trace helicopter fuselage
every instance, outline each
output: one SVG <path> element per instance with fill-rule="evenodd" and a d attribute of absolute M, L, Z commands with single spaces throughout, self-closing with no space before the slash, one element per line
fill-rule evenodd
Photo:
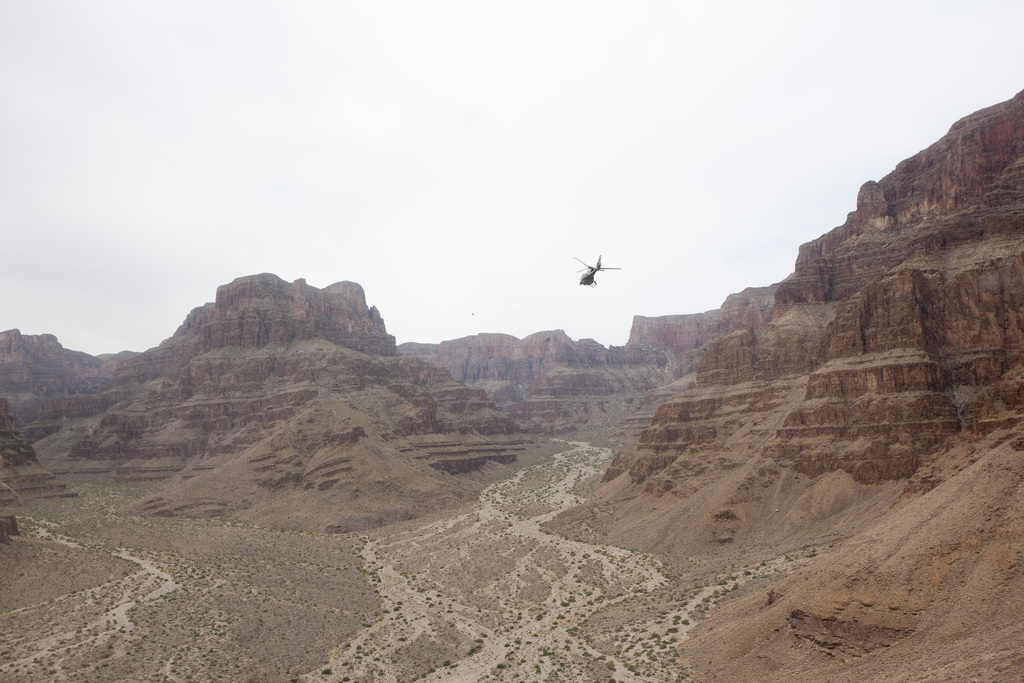
<path fill-rule="evenodd" d="M 601 256 L 599 256 L 595 266 L 591 266 L 579 259 L 575 257 L 574 258 L 586 267 L 586 271 L 580 279 L 580 286 L 584 285 L 592 287 L 596 286 L 595 276 L 597 272 L 604 270 L 619 270 L 619 268 L 602 267 Z"/>

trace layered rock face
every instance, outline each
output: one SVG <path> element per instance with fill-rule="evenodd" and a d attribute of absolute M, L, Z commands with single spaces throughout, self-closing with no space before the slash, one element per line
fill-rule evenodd
<path fill-rule="evenodd" d="M 258 348 L 268 344 L 323 339 L 341 347 L 376 355 L 397 356 L 394 337 L 387 333 L 383 320 L 376 308 L 367 306 L 362 286 L 351 282 L 339 282 L 322 289 L 311 287 L 302 278 L 290 284 L 272 273 L 240 277 L 217 289 L 215 301 L 193 309 L 174 334 L 154 349 L 132 359 L 119 368 L 113 388 L 129 393 L 146 382 L 165 373 L 174 371 L 193 357 L 224 348 Z"/>
<path fill-rule="evenodd" d="M 680 393 L 694 380 L 696 371 L 703 356 L 717 339 L 739 330 L 751 332 L 760 330 L 771 321 L 776 285 L 764 287 L 749 287 L 739 293 L 728 296 L 720 308 L 702 313 L 653 317 L 634 316 L 626 348 L 647 347 L 664 350 L 668 358 L 668 375 L 672 382 L 663 384 L 639 397 L 630 413 L 623 418 L 616 433 L 628 443 L 637 441 L 645 428 L 649 425 L 658 407 Z"/>
<path fill-rule="evenodd" d="M 5 468 L 39 463 L 30 444 L 22 438 L 18 430 L 6 399 L 0 397 L 0 467 Z"/>
<path fill-rule="evenodd" d="M 271 524 L 340 529 L 371 526 L 452 503 L 467 492 L 450 474 L 474 471 L 491 462 L 511 463 L 527 445 L 509 418 L 499 413 L 483 392 L 458 383 L 447 372 L 412 357 L 399 357 L 376 309 L 367 307 L 360 286 L 345 282 L 319 290 L 299 281 L 289 285 L 275 276 L 259 275 L 219 288 L 216 302 L 194 310 L 170 340 L 125 362 L 106 391 L 118 404 L 36 444 L 42 459 L 57 471 L 125 480 L 167 480 L 167 489 L 138 508 L 153 514 L 234 515 Z"/>
<path fill-rule="evenodd" d="M 125 353 L 100 358 L 84 353 L 65 349 L 54 335 L 24 335 L 17 329 L 0 332 L 0 395 L 7 398 L 24 437 L 33 441 L 59 429 L 61 419 L 78 417 L 97 412 L 107 406 L 98 398 L 108 386 L 118 365 L 133 354 Z"/>
<path fill-rule="evenodd" d="M 782 682 L 795 678 L 869 681 L 912 680 L 940 671 L 945 680 L 999 680 L 1014 677 L 1020 666 L 1021 626 L 1019 616 L 1024 607 L 1024 574 L 1020 570 L 1019 552 L 1024 534 L 1024 432 L 1021 428 L 1024 358 L 1002 377 L 975 395 L 977 409 L 970 429 L 921 466 L 905 488 L 894 482 L 859 487 L 892 494 L 871 496 L 886 504 L 872 515 L 865 515 L 866 496 L 858 497 L 856 487 L 847 479 L 845 488 L 822 485 L 825 479 L 849 476 L 838 472 L 816 479 L 803 495 L 815 503 L 784 515 L 764 513 L 775 524 L 791 524 L 798 515 L 847 507 L 845 525 L 857 533 L 837 533 L 836 548 L 772 585 L 770 601 L 763 589 L 734 600 L 693 634 L 688 655 L 720 680 Z M 870 518 L 854 527 L 857 515 Z M 771 536 L 768 524 L 760 528 Z M 984 405 L 986 417 L 977 416 Z"/>
<path fill-rule="evenodd" d="M 437 345 L 404 344 L 399 348 L 402 353 L 422 358 L 450 372 L 455 379 L 484 390 L 500 408 L 526 430 L 539 433 L 556 434 L 591 424 L 612 425 L 631 409 L 634 398 L 669 380 L 669 355 L 662 349 L 640 343 L 608 349 L 591 339 L 574 341 L 561 330 L 534 333 L 522 339 L 503 334 L 482 334 L 444 342 Z"/>
<path fill-rule="evenodd" d="M 695 371 L 701 357 L 708 346 L 719 338 L 737 330 L 760 330 L 771 321 L 775 292 L 778 284 L 766 287 L 750 287 L 739 293 L 730 295 L 719 309 L 695 314 L 652 317 L 634 316 L 627 347 L 634 345 L 668 349 L 673 379 L 678 379 Z"/>
<path fill-rule="evenodd" d="M 1019 656 L 980 657 L 972 653 L 1018 651 L 1021 576 L 1016 555 L 1024 529 L 1022 450 L 1024 443 L 1024 99 L 1024 94 L 960 120 L 939 142 L 902 163 L 881 181 L 865 183 L 845 224 L 800 248 L 795 272 L 776 288 L 770 319 L 763 325 L 736 329 L 712 342 L 700 359 L 693 381 L 660 407 L 636 446 L 619 454 L 604 474 L 603 494 L 617 505 L 612 538 L 625 544 L 680 553 L 769 558 L 804 548 L 840 546 L 832 555 L 772 587 L 774 592 L 741 598 L 694 633 L 689 663 L 717 680 L 793 680 L 794 672 L 807 679 L 889 680 L 893 672 L 939 672 L 950 679 L 993 678 L 994 662 L 1007 671 L 1019 669 Z"/>
<path fill-rule="evenodd" d="M 76 494 L 67 490 L 67 485 L 59 481 L 49 472 L 40 466 L 33 448 L 20 434 L 6 399 L 0 397 L 0 505 L 23 502 L 26 498 L 75 496 Z"/>
<path fill-rule="evenodd" d="M 865 183 L 858 196 L 857 208 L 839 228 L 800 248 L 795 273 L 775 288 L 773 311 L 713 341 L 700 359 L 692 386 L 660 407 L 635 448 L 621 454 L 607 471 L 606 482 L 628 473 L 629 487 L 655 494 L 691 492 L 696 482 L 688 473 L 715 469 L 714 462 L 725 452 L 732 467 L 756 459 L 765 473 L 784 468 L 811 478 L 839 470 L 866 484 L 909 478 L 962 432 L 977 430 L 976 392 L 998 380 L 1017 358 L 1024 329 L 1024 93 L 1006 103 L 984 110 L 957 123 L 942 140 L 903 163 L 881 181 Z"/>
<path fill-rule="evenodd" d="M 272 274 L 262 274 L 238 279 L 217 289 L 215 302 L 192 310 L 170 342 L 189 341 L 190 355 L 197 355 L 225 347 L 255 348 L 269 344 L 317 339 L 324 339 L 339 346 L 375 355 L 397 356 L 394 338 L 386 332 L 383 320 L 375 307 L 368 307 L 362 287 L 354 282 L 339 282 L 322 289 L 311 287 L 302 278 L 290 284 Z"/>
<path fill-rule="evenodd" d="M 751 289 L 729 296 L 720 309 L 697 314 L 652 317 L 634 316 L 627 345 L 605 347 L 591 339 L 574 341 L 561 330 L 538 332 L 521 339 L 505 334 L 481 334 L 434 344 L 404 343 L 399 348 L 400 353 L 418 357 L 448 370 L 456 379 L 485 390 L 494 402 L 529 432 L 555 434 L 594 425 L 628 441 L 634 439 L 649 422 L 657 406 L 672 394 L 672 380 L 689 380 L 711 342 L 737 329 L 760 329 L 770 320 L 776 285 Z"/>

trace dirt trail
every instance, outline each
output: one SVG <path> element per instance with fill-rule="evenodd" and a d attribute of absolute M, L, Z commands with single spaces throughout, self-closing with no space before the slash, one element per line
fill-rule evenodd
<path fill-rule="evenodd" d="M 86 590 L 73 592 L 42 603 L 10 611 L 4 617 L 19 615 L 25 623 L 50 623 L 52 627 L 35 629 L 47 635 L 28 639 L 20 639 L 16 646 L 16 657 L 0 666 L 0 677 L 39 661 L 53 658 L 52 680 L 67 680 L 67 674 L 61 665 L 61 655 L 89 644 L 108 639 L 116 634 L 129 634 L 135 626 L 127 614 L 136 605 L 160 598 L 181 587 L 168 573 L 160 569 L 151 561 L 135 556 L 123 548 L 111 554 L 140 566 L 138 571 L 119 579 Z M 81 545 L 70 539 L 51 531 L 52 524 L 34 519 L 35 525 L 34 536 L 78 549 Z M 69 620 L 65 617 L 73 613 L 74 618 Z"/>
<path fill-rule="evenodd" d="M 334 651 L 325 666 L 304 676 L 304 680 L 359 681 L 499 681 L 526 680 L 595 681 L 675 680 L 679 670 L 653 656 L 649 647 L 638 648 L 623 644 L 614 655 L 594 648 L 582 624 L 595 613 L 665 586 L 669 582 L 658 559 L 622 548 L 578 542 L 545 532 L 542 525 L 559 513 L 581 503 L 579 485 L 598 474 L 612 455 L 610 451 L 575 441 L 553 459 L 485 489 L 474 511 L 406 532 L 369 540 L 362 549 L 366 570 L 382 601 L 381 617 Z M 651 620 L 631 623 L 635 642 L 654 637 L 663 650 L 683 639 L 692 611 L 755 574 L 749 571 L 745 577 L 733 576 L 721 586 L 702 586 Z"/>

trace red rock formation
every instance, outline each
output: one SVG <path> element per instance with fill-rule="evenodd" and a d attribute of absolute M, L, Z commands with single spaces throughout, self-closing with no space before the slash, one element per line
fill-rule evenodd
<path fill-rule="evenodd" d="M 376 355 L 397 355 L 394 338 L 386 332 L 383 321 L 376 307 L 367 307 L 362 286 L 351 282 L 339 282 L 322 289 L 311 287 L 302 279 L 289 284 L 271 273 L 239 278 L 227 285 L 218 288 L 215 302 L 193 310 L 170 341 L 187 338 L 192 346 L 191 356 L 226 347 L 242 347 L 255 348 L 268 344 L 316 339 L 324 339 L 340 346 Z"/>
<path fill-rule="evenodd" d="M 703 353 L 710 343 L 737 330 L 761 330 L 771 319 L 776 285 L 765 287 L 750 287 L 737 294 L 729 295 L 719 309 L 696 314 L 653 317 L 634 316 L 627 347 L 641 345 L 670 350 L 674 378 L 679 378 L 694 371 Z"/>
<path fill-rule="evenodd" d="M 376 355 L 397 356 L 394 337 L 388 334 L 376 307 L 367 307 L 362 286 L 351 282 L 339 282 L 322 289 L 309 286 L 302 278 L 290 284 L 271 273 L 242 277 L 217 289 L 215 301 L 193 309 L 172 337 L 118 368 L 116 386 L 129 393 L 148 381 L 179 368 L 191 358 L 219 349 L 232 347 L 257 348 L 270 344 L 319 339 L 324 339 L 339 346 Z"/>
<path fill-rule="evenodd" d="M 615 422 L 627 411 L 635 397 L 665 382 L 667 378 L 668 356 L 665 351 L 639 342 L 622 347 L 606 348 L 592 339 L 574 341 L 561 330 L 534 333 L 522 339 L 503 334 L 483 334 L 442 342 L 438 345 L 402 344 L 401 353 L 420 357 L 450 372 L 458 380 L 484 390 L 497 405 L 527 431 L 552 434 L 565 432 L 593 421 Z"/>
<path fill-rule="evenodd" d="M 108 386 L 118 365 L 133 354 L 127 352 L 113 356 L 98 357 L 65 349 L 53 335 L 23 335 L 17 329 L 0 332 L 0 396 L 7 397 L 23 436 L 33 441 L 59 429 L 61 419 L 79 417 L 92 413 L 110 405 L 97 403 L 98 398 Z"/>
<path fill-rule="evenodd" d="M 137 508 L 150 514 L 240 515 L 269 524 L 314 528 L 348 528 L 337 516 L 371 508 L 377 524 L 450 504 L 471 489 L 449 477 L 494 463 L 511 463 L 528 445 L 509 418 L 499 413 L 484 392 L 456 382 L 447 371 L 411 357 L 399 357 L 376 309 L 367 308 L 359 285 L 343 282 L 320 291 L 299 281 L 290 285 L 272 275 L 239 279 L 218 290 L 217 302 L 194 310 L 170 340 L 123 363 L 105 394 L 118 403 L 73 429 L 37 443 L 42 459 L 57 472 L 91 475 L 109 479 L 166 481 L 166 489 Z M 363 499 L 367 486 L 378 487 L 370 501 Z M 280 512 L 283 499 L 290 501 L 291 513 Z M 330 523 L 320 518 L 334 510 Z"/>
<path fill-rule="evenodd" d="M 659 493 L 693 491 L 687 472 L 713 452 L 742 447 L 749 458 L 761 458 L 810 477 L 841 469 L 863 483 L 908 478 L 959 434 L 979 409 L 970 397 L 1000 378 L 1016 360 L 1024 334 L 1024 92 L 1012 100 L 962 119 L 939 142 L 904 162 L 880 181 L 865 183 L 858 196 L 857 208 L 842 226 L 800 248 L 795 272 L 774 290 L 774 308 L 763 324 L 739 327 L 711 341 L 698 366 L 694 384 L 658 411 L 636 447 L 621 454 L 607 471 L 606 482 L 628 472 L 632 486 Z M 761 399 L 779 386 L 777 393 L 799 397 L 782 402 Z M 738 415 L 724 411 L 725 405 L 743 405 Z"/>
<path fill-rule="evenodd" d="M 485 390 L 494 402 L 528 431 L 555 434 L 596 423 L 609 430 L 617 426 L 616 437 L 634 438 L 649 421 L 665 384 L 692 373 L 711 342 L 737 329 L 761 329 L 770 320 L 775 286 L 750 288 L 728 297 L 720 309 L 699 314 L 655 317 L 635 316 L 626 346 L 606 348 L 591 339 L 574 341 L 561 330 L 534 333 L 521 340 L 507 334 L 483 334 L 443 342 L 439 345 L 406 343 L 398 348 L 404 354 L 416 356 L 450 371 L 457 379 Z"/>

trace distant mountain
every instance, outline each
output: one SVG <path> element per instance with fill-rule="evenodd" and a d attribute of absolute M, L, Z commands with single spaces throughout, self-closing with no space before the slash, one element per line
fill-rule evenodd
<path fill-rule="evenodd" d="M 500 408 L 526 430 L 537 433 L 557 434 L 593 425 L 608 431 L 629 411 L 634 398 L 670 380 L 669 358 L 664 350 L 637 344 L 631 347 L 604 347 L 592 339 L 574 341 L 561 330 L 534 333 L 523 339 L 503 334 L 481 334 L 431 345 L 405 343 L 398 348 L 401 353 L 420 357 L 448 371 L 457 379 L 473 387 L 483 389 Z"/>
<path fill-rule="evenodd" d="M 435 344 L 405 343 L 398 347 L 400 353 L 415 356 L 448 370 L 457 380 L 484 390 L 497 406 L 530 433 L 558 434 L 586 427 L 605 433 L 615 431 L 620 438 L 633 439 L 650 419 L 662 396 L 660 388 L 684 377 L 688 382 L 710 343 L 736 329 L 759 329 L 769 320 L 775 287 L 749 288 L 728 298 L 721 308 L 704 313 L 655 317 L 635 316 L 627 345 L 606 347 L 591 339 L 573 340 L 560 330 L 538 332 L 521 339 L 505 334 L 480 334 Z"/>
<path fill-rule="evenodd" d="M 57 473 L 120 480 L 165 482 L 161 492 L 136 507 L 151 514 L 204 516 L 229 515 L 270 525 L 341 530 L 374 526 L 456 504 L 479 489 L 481 480 L 456 476 L 496 463 L 512 463 L 530 444 L 483 393 L 460 384 L 446 372 L 412 357 L 400 357 L 377 309 L 367 306 L 361 286 L 346 282 L 319 289 L 266 274 L 240 278 L 217 289 L 216 301 L 194 309 L 173 336 L 157 347 L 122 361 L 100 397 L 112 405 L 73 422 L 35 444 L 41 459 Z"/>
<path fill-rule="evenodd" d="M 115 371 L 122 361 L 134 355 L 130 351 L 98 358 L 82 352 L 65 349 L 53 334 L 23 335 L 18 329 L 0 332 L 0 396 L 7 398 L 13 415 L 25 438 L 34 441 L 60 429 L 62 419 L 78 417 L 96 412 L 109 404 L 110 397 L 99 398 L 109 385 Z"/>

